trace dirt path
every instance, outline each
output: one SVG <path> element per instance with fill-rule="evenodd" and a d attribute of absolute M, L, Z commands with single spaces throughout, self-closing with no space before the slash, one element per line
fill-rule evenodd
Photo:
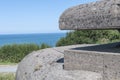
<path fill-rule="evenodd" d="M 18 65 L 0 65 L 0 73 L 5 72 L 16 72 L 17 68 Z"/>

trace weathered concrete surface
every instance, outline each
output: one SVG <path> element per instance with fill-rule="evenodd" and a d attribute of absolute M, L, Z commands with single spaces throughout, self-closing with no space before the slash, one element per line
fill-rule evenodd
<path fill-rule="evenodd" d="M 120 0 L 100 0 L 102 1 L 98 1 L 91 3 L 87 4 L 83 4 L 67 9 L 61 16 L 59 21 L 59 25 L 60 29 L 70 30 L 74 30 L 89 29 L 120 29 Z"/>
<path fill-rule="evenodd" d="M 103 80 L 120 80 L 120 47 L 116 47 L 119 45 L 120 45 L 120 42 L 116 43 L 115 43 L 103 45 L 85 46 L 83 47 L 75 48 L 68 50 L 65 51 L 65 54 L 64 59 L 65 57 L 64 64 L 64 68 L 67 70 L 82 70 L 95 72 L 99 73 L 103 76 Z"/>
<path fill-rule="evenodd" d="M 100 73 L 90 71 L 76 70 L 70 70 L 68 71 L 63 69 L 64 61 L 64 50 L 77 47 L 84 46 L 86 45 L 74 45 L 72 46 L 58 47 L 45 49 L 34 52 L 33 52 L 28 55 L 19 63 L 18 68 L 16 75 L 16 80 L 102 80 L 102 77 Z"/>

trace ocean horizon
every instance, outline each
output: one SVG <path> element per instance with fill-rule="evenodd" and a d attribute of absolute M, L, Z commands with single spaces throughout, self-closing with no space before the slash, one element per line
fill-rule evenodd
<path fill-rule="evenodd" d="M 10 45 L 13 44 L 32 44 L 30 43 L 40 45 L 43 43 L 47 44 L 53 47 L 55 47 L 55 46 L 57 42 L 60 38 L 65 37 L 66 33 L 33 33 L 29 34 L 0 34 L 0 46 L 2 46 L 10 44 Z"/>

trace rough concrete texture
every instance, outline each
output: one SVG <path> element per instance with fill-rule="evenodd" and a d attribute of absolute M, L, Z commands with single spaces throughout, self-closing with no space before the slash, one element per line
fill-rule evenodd
<path fill-rule="evenodd" d="M 73 46 L 68 46 L 62 47 L 50 48 L 37 51 L 33 52 L 28 55 L 19 63 L 18 68 L 16 75 L 16 80 L 102 80 L 102 77 L 100 73 L 90 71 L 76 70 L 65 70 L 63 69 L 64 61 L 64 50 L 72 48 L 85 46 L 86 45 L 75 45 Z"/>
<path fill-rule="evenodd" d="M 60 29 L 70 30 L 74 30 L 89 29 L 120 29 L 120 0 L 100 0 L 102 1 L 98 1 L 91 3 L 87 4 L 83 4 L 67 9 L 61 16 L 59 21 L 59 25 Z"/>
<path fill-rule="evenodd" d="M 120 80 L 120 47 L 116 47 L 119 45 L 120 45 L 120 42 L 116 42 L 118 43 L 114 43 L 102 45 L 87 46 L 76 48 L 75 48 L 68 50 L 65 51 L 65 55 L 64 58 L 65 58 L 64 62 L 64 66 L 65 70 L 82 70 L 96 72 L 101 74 L 103 78 L 103 80 Z"/>

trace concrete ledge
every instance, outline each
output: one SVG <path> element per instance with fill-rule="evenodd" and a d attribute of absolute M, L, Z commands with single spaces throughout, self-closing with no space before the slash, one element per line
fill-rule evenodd
<path fill-rule="evenodd" d="M 99 73 L 103 76 L 103 80 L 120 80 L 120 48 L 117 48 L 117 45 L 120 44 L 120 43 L 111 43 L 113 44 L 97 45 L 85 46 L 83 47 L 73 48 L 69 50 L 65 50 L 64 59 L 64 68 L 67 70 L 82 70 L 95 72 Z"/>

